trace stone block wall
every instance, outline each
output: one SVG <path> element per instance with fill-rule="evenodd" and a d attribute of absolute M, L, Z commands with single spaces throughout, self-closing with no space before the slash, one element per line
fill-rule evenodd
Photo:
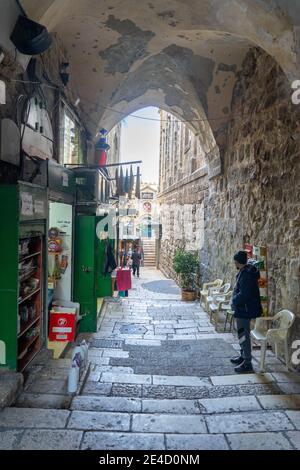
<path fill-rule="evenodd" d="M 268 260 L 270 311 L 275 312 L 284 307 L 300 314 L 300 163 L 299 136 L 300 108 L 292 104 L 290 84 L 276 63 L 268 56 L 257 49 L 252 49 L 247 56 L 243 65 L 243 70 L 239 73 L 233 95 L 232 110 L 234 118 L 228 127 L 228 142 L 224 158 L 224 175 L 210 181 L 209 193 L 205 201 L 205 250 L 207 257 L 203 264 L 203 272 L 206 278 L 222 275 L 229 279 L 233 280 L 235 273 L 231 263 L 234 252 L 246 243 L 268 246 Z"/>
<path fill-rule="evenodd" d="M 292 92 L 290 84 L 280 68 L 272 58 L 257 48 L 252 48 L 249 52 L 237 77 L 232 100 L 232 119 L 228 125 L 227 144 L 223 150 L 223 174 L 209 180 L 205 174 L 195 181 L 176 187 L 167 195 L 163 195 L 162 201 L 193 202 L 204 202 L 204 248 L 199 250 L 202 279 L 207 280 L 222 277 L 227 281 L 234 282 L 236 271 L 232 261 L 234 253 L 247 242 L 268 247 L 269 305 L 270 315 L 284 308 L 291 309 L 297 317 L 289 343 L 300 337 L 300 106 L 293 105 L 291 99 Z M 172 277 L 171 258 L 177 246 L 186 246 L 185 240 L 178 244 L 171 235 L 169 239 L 162 242 L 160 267 Z"/>

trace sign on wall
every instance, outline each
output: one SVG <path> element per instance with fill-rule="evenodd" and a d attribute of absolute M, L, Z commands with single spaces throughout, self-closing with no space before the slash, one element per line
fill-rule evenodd
<path fill-rule="evenodd" d="M 248 262 L 253 263 L 260 272 L 260 278 L 258 282 L 259 286 L 260 294 L 261 301 L 263 309 L 263 316 L 268 316 L 268 288 L 267 265 L 267 248 L 265 247 L 248 244 L 244 244 L 244 248 L 248 255 Z"/>

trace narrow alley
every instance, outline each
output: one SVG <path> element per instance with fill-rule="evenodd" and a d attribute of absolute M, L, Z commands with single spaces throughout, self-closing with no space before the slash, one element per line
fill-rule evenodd
<path fill-rule="evenodd" d="M 300 375 L 287 372 L 283 364 L 268 350 L 266 372 L 237 376 L 229 360 L 239 348 L 236 335 L 231 333 L 217 333 L 199 304 L 182 302 L 176 284 L 162 275 L 158 270 L 144 268 L 140 279 L 136 279 L 129 298 L 116 298 L 107 300 L 101 325 L 97 333 L 88 336 L 90 369 L 79 394 L 68 403 L 61 401 L 60 396 L 66 388 L 65 380 L 59 381 L 57 371 L 42 382 L 40 376 L 25 389 L 16 406 L 2 410 L 0 414 L 0 447 L 7 449 L 81 449 L 156 450 L 211 449 L 215 450 L 238 449 L 300 449 L 300 443 L 300 396 Z M 259 351 L 254 352 L 254 368 L 258 371 Z"/>
<path fill-rule="evenodd" d="M 71 451 L 88 466 L 88 459 L 137 451 L 160 451 L 160 455 L 193 455 L 193 451 L 212 451 L 206 455 L 222 459 L 222 451 L 300 450 L 300 0 L 0 0 L 0 452 L 12 459 L 22 451 L 49 450 L 50 459 L 57 459 L 55 450 Z M 238 452 L 224 452 L 241 463 Z M 198 452 L 198 464 L 206 453 Z"/>

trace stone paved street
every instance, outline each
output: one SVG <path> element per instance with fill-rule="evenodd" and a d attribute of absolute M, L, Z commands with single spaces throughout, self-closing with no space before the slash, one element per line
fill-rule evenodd
<path fill-rule="evenodd" d="M 100 330 L 89 337 L 91 369 L 80 395 L 73 398 L 67 397 L 61 381 L 67 370 L 67 360 L 61 369 L 52 366 L 51 388 L 41 370 L 38 377 L 21 396 L 16 406 L 0 411 L 0 449 L 133 449 L 156 450 L 212 449 L 216 450 L 237 449 L 300 449 L 300 376 L 288 372 L 269 350 L 267 354 L 267 370 L 265 374 L 236 375 L 229 359 L 239 350 L 235 335 L 228 333 L 217 333 L 199 303 L 185 303 L 181 301 L 179 289 L 158 271 L 142 269 L 141 279 L 134 280 L 134 287 L 128 298 L 106 300 Z M 254 368 L 258 370 L 259 351 L 254 350 Z"/>

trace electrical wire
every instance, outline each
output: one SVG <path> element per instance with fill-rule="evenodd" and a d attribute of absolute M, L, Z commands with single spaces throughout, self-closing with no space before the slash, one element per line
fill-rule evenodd
<path fill-rule="evenodd" d="M 179 123 L 188 123 L 205 122 L 209 123 L 213 121 L 224 121 L 225 119 L 232 120 L 236 118 L 241 118 L 249 114 L 245 112 L 240 112 L 242 113 L 229 114 L 225 116 L 205 118 L 191 119 L 176 119 L 172 122 Z M 121 115 L 125 117 L 131 117 L 137 119 L 148 121 L 161 122 L 169 122 L 169 119 L 159 119 L 151 118 L 143 116 L 138 116 L 134 114 L 129 114 L 101 104 L 97 103 L 97 106 L 114 113 Z M 6 80 L 19 83 L 27 84 L 36 85 L 40 87 L 44 86 L 56 90 L 60 91 L 63 89 L 59 86 L 54 84 L 49 84 L 38 81 L 24 80 L 13 79 L 6 77 L 4 77 Z M 84 112 L 88 117 L 89 121 L 93 124 L 98 128 L 99 124 L 92 119 L 88 114 Z M 95 103 L 88 100 L 83 101 L 88 104 L 95 105 Z M 58 103 L 56 103 L 53 109 L 55 109 Z"/>
<path fill-rule="evenodd" d="M 143 116 L 138 116 L 134 114 L 129 114 L 101 104 L 97 103 L 97 105 L 103 109 L 116 113 L 125 117 L 131 117 L 137 119 L 148 121 L 161 122 L 168 122 L 168 120 L 157 119 L 155 118 L 151 118 Z M 189 119 L 181 119 L 175 120 L 172 122 L 181 123 L 208 122 L 215 121 L 223 121 L 230 116 L 231 119 L 237 117 L 241 117 L 245 114 L 241 114 L 239 115 L 231 115 L 219 117 Z M 57 85 L 52 84 L 52 85 L 38 81 L 23 80 L 11 79 L 6 77 L 6 79 L 15 82 L 26 84 L 30 84 L 42 86 L 57 90 L 61 90 L 61 88 Z M 91 102 L 87 100 L 83 101 L 89 104 L 95 104 L 95 102 Z"/>

